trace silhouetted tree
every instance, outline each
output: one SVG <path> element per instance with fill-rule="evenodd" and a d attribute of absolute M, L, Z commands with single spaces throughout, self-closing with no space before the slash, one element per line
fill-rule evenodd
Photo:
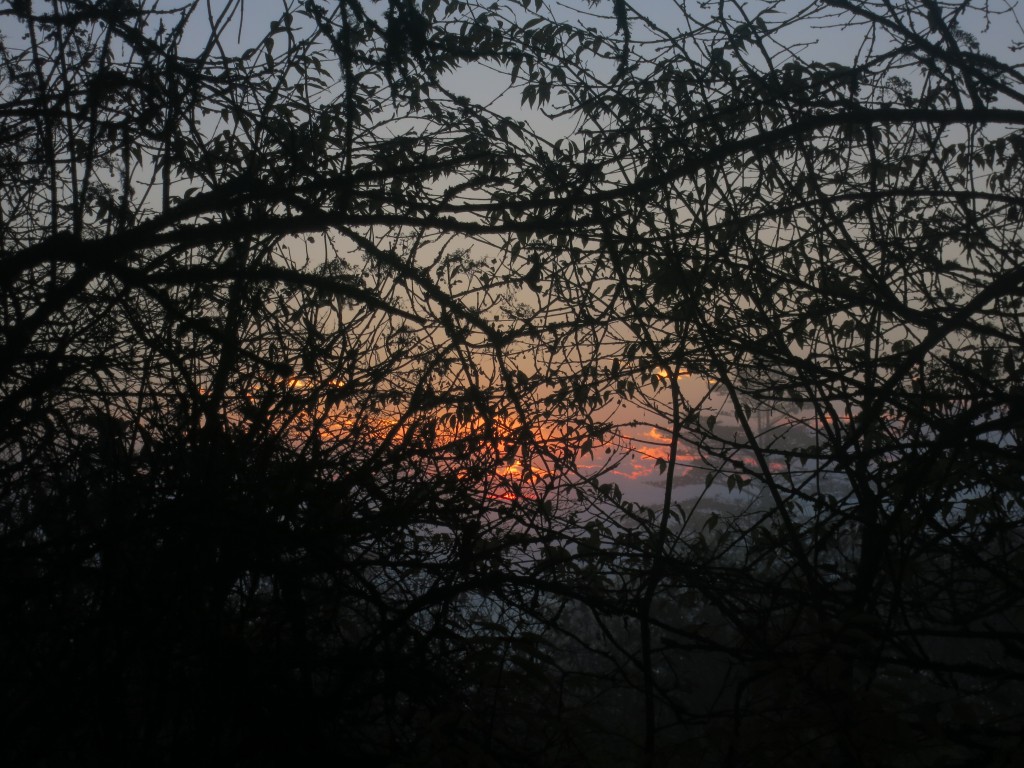
<path fill-rule="evenodd" d="M 616 640 L 644 698 L 643 746 L 649 762 L 669 762 L 683 749 L 713 764 L 1000 763 L 1020 754 L 1021 463 L 1018 443 L 1021 283 L 1020 76 L 1011 61 L 1021 29 L 1012 8 L 998 3 L 703 3 L 669 11 L 618 5 L 598 30 L 543 20 L 530 28 L 582 54 L 546 68 L 552 109 L 579 119 L 579 146 L 569 145 L 577 175 L 572 193 L 578 227 L 569 238 L 543 240 L 551 289 L 572 305 L 579 281 L 560 278 L 567 262 L 598 290 L 587 311 L 609 330 L 592 364 L 605 383 L 665 436 L 663 507 L 611 542 L 619 574 L 631 555 L 636 575 L 627 594 L 635 629 Z M 679 496 L 672 478 L 684 472 L 708 482 L 707 494 Z"/>
<path fill-rule="evenodd" d="M 471 41 L 488 27 L 391 2 L 383 16 L 359 3 L 264 6 L 189 4 L 69 2 L 3 4 L 0 271 L 4 333 L 0 370 L 2 613 L 4 752 L 20 764 L 93 762 L 102 755 L 145 763 L 203 760 L 274 764 L 321 755 L 381 761 L 490 754 L 521 762 L 544 745 L 529 735 L 533 716 L 523 697 L 544 684 L 505 667 L 532 659 L 540 588 L 530 580 L 501 579 L 532 562 L 535 543 L 548 534 L 554 474 L 516 479 L 511 460 L 560 462 L 578 438 L 564 431 L 548 440 L 531 432 L 538 398 L 507 347 L 537 331 L 508 312 L 517 281 L 504 255 L 483 257 L 471 252 L 472 238 L 515 230 L 477 213 L 476 197 L 531 163 L 529 130 L 449 92 L 442 75 L 470 61 L 503 60 L 503 49 L 481 52 Z"/>
<path fill-rule="evenodd" d="M 995 2 L 721 2 L 662 8 L 593 0 L 577 12 L 538 2 L 243 3 L 0 2 L 0 308 L 5 323 L 0 368 L 0 660 L 5 756 L 19 764 L 195 761 L 272 764 L 344 759 L 385 764 L 676 764 L 1009 764 L 1020 754 L 1022 722 L 1021 395 L 1021 76 L 1012 58 L 1022 33 L 1012 7 Z M 650 451 L 664 482 L 662 504 L 642 507 L 601 476 L 629 451 Z"/>

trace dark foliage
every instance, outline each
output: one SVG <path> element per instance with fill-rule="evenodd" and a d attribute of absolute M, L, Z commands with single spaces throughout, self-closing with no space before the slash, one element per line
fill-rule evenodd
<path fill-rule="evenodd" d="M 1015 765 L 1024 750 L 1024 461 L 1021 457 L 1024 261 L 1021 244 L 1024 81 L 1014 61 L 1024 34 L 1009 2 L 701 2 L 671 8 L 592 0 L 578 11 L 541 1 L 248 4 L 244 2 L 0 2 L 0 692 L 1 754 L 11 765 L 140 764 L 609 765 Z M 612 482 L 639 455 L 662 485 L 659 505 L 637 505 Z"/>

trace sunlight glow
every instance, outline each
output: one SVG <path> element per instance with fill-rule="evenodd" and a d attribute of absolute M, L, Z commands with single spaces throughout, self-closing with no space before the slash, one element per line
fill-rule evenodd
<path fill-rule="evenodd" d="M 685 369 L 680 369 L 676 375 L 676 380 L 680 381 L 701 380 L 705 381 L 710 385 L 717 384 L 717 379 L 705 377 L 699 374 L 695 374 Z M 663 367 L 659 367 L 655 372 L 655 378 L 666 380 L 671 378 L 671 374 Z"/>

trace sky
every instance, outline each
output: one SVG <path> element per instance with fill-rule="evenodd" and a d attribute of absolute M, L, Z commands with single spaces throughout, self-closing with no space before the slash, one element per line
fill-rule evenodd
<path fill-rule="evenodd" d="M 643 503 L 655 504 L 663 497 L 656 460 L 666 458 L 668 448 L 663 429 L 647 424 L 626 428 L 626 434 L 637 442 L 637 449 L 612 456 L 621 460 L 608 476 L 621 486 L 628 498 Z M 275 1 L 207 0 L 186 34 L 184 47 L 194 46 L 197 50 L 207 41 L 211 17 L 215 19 L 221 11 L 236 7 L 241 11 L 227 28 L 226 46 L 245 50 L 261 40 L 289 3 Z M 564 119 L 547 118 L 541 111 L 526 109 L 519 103 L 518 93 L 512 90 L 494 102 L 501 80 L 482 66 L 467 66 L 451 76 L 448 84 L 456 91 L 479 103 L 485 103 L 529 122 L 543 136 L 553 141 L 572 132 L 575 126 Z M 855 30 L 836 30 L 823 19 L 800 37 L 810 45 L 802 51 L 804 56 L 844 62 L 855 56 L 866 40 Z M 1008 12 L 988 21 L 978 16 L 967 17 L 963 23 L 964 29 L 978 38 L 983 52 L 993 50 L 1002 53 L 1009 44 L 1024 37 L 1015 18 Z M 677 4 L 668 0 L 634 4 L 664 29 L 672 30 L 680 23 Z M 552 12 L 565 19 L 596 25 L 609 23 L 607 19 L 596 19 L 585 2 L 552 5 Z M 678 492 L 681 498 L 688 498 L 703 489 L 703 473 L 684 465 L 678 473 L 683 483 Z M 626 409 L 617 414 L 617 418 L 625 422 L 645 420 L 644 412 Z M 687 382 L 694 398 L 698 398 L 707 381 Z M 695 463 L 692 446 L 681 446 L 684 464 Z M 160 7 L 178 7 L 181 0 L 157 0 Z M 719 393 L 709 406 L 713 409 L 721 408 L 724 401 Z M 10 31 L 10 21 L 0 17 L 0 31 Z M 790 1 L 785 7 L 794 8 L 805 4 Z M 643 42 L 643 33 L 637 28 L 637 43 Z M 598 10 L 608 14 L 610 2 Z M 367 6 L 383 10 L 381 3 Z M 508 8 L 515 9 L 517 4 L 509 1 Z"/>

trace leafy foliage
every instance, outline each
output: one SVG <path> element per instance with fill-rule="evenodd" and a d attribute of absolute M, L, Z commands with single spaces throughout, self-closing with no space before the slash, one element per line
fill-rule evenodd
<path fill-rule="evenodd" d="M 651 9 L 616 0 L 572 10 L 538 0 L 519 2 L 282 2 L 270 16 L 264 4 L 61 1 L 0 3 L 0 308 L 5 322 L 0 371 L 0 495 L 2 715 L 12 728 L 3 750 L 17 764 L 90 762 L 113 753 L 142 764 L 203 759 L 264 764 L 344 758 L 387 764 L 674 764 L 680 755 L 708 765 L 1009 765 L 1019 756 L 1022 698 L 1021 284 L 1022 80 L 1012 57 L 1022 32 L 1010 4 L 979 2 L 723 2 Z M 661 484 L 661 503 L 645 507 L 611 481 L 634 459 Z"/>

